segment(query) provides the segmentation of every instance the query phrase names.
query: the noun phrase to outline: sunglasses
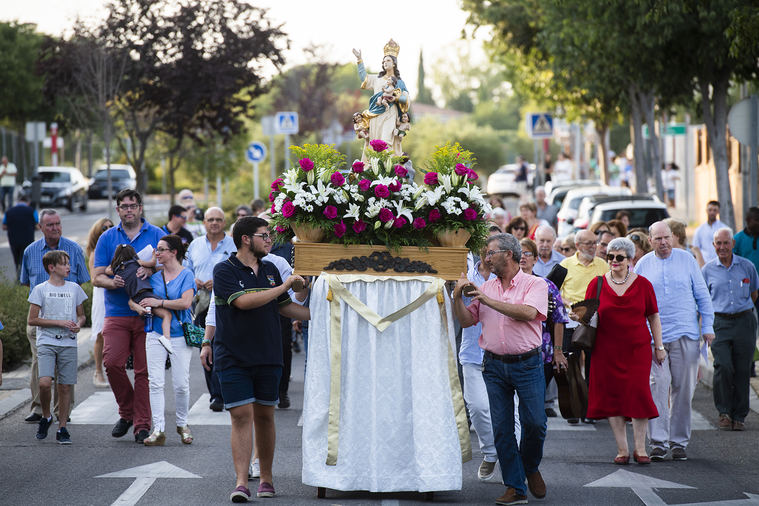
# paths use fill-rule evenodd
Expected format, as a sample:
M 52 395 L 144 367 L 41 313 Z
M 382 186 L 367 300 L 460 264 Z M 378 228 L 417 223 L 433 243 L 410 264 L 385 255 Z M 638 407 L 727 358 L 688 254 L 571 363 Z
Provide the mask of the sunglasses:
M 617 262 L 621 262 L 627 259 L 628 258 L 627 256 L 618 254 L 619 255 L 608 254 L 607 256 L 607 260 L 609 261 L 616 260 Z
M 512 230 L 526 230 L 526 227 L 520 226 L 518 227 L 512 227 Z
M 105 231 L 113 227 L 114 226 L 113 224 L 109 225 L 105 225 L 105 224 L 101 226 L 102 231 Z
M 572 251 L 573 248 L 569 247 L 562 247 L 558 249 L 563 253 L 567 253 L 571 251 Z

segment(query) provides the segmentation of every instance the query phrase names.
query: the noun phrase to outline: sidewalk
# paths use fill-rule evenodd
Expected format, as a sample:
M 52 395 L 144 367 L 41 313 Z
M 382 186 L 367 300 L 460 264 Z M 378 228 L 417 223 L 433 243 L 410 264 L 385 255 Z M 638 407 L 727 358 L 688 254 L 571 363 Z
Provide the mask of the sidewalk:
M 3 373 L 3 383 L 0 387 L 0 420 L 5 418 L 26 405 L 31 402 L 31 392 L 29 386 L 30 373 L 31 369 L 30 365 L 25 365 L 12 371 Z M 78 369 L 84 368 L 91 364 L 93 360 L 92 355 L 93 343 L 90 339 L 91 333 L 91 328 L 83 328 L 80 332 L 78 338 Z
M 714 371 L 713 366 L 713 359 L 711 351 L 711 348 L 708 348 L 708 364 L 701 363 L 700 366 L 701 378 L 700 383 L 710 389 L 712 388 Z M 750 409 L 756 413 L 759 413 L 759 377 L 750 378 L 751 387 L 749 391 L 749 395 Z

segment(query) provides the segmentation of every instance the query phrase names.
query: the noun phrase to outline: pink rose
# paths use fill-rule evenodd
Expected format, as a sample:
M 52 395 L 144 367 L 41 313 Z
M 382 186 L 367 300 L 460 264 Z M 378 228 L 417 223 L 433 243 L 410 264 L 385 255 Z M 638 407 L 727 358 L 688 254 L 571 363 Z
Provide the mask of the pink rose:
M 437 221 L 441 218 L 441 215 L 439 210 L 435 208 L 433 208 L 429 213 L 428 217 L 429 223 L 433 223 Z
M 336 172 L 331 175 L 330 179 L 331 183 L 335 186 L 341 186 L 345 183 L 345 179 L 343 175 L 339 172 Z
M 314 163 L 308 158 L 304 158 L 300 160 L 299 161 L 300 167 L 301 167 L 303 171 L 307 172 L 313 169 L 314 167 Z
M 283 204 L 282 209 L 282 213 L 283 217 L 287 218 L 293 215 L 294 214 L 296 209 L 293 203 L 289 201 L 288 201 Z M 273 204 L 272 209 L 273 210 L 274 209 L 274 205 Z
M 339 238 L 343 236 L 346 232 L 347 228 L 343 221 L 339 222 L 341 223 L 336 223 L 333 228 L 335 236 Z
M 357 160 L 353 162 L 352 167 L 353 172 L 358 173 L 362 173 L 364 170 L 364 163 L 360 161 Z
M 470 181 L 474 181 L 478 179 L 478 175 L 474 170 L 470 169 L 469 168 L 468 179 Z
M 465 164 L 457 163 L 454 169 L 454 172 L 458 175 L 468 175 L 469 172 L 469 168 L 464 165 Z
M 413 228 L 418 230 L 422 229 L 427 226 L 426 225 L 426 221 L 424 219 L 424 218 L 419 217 L 414 219 L 413 224 Z
M 401 228 L 407 224 L 408 222 L 404 217 L 400 216 L 394 220 L 393 224 L 394 228 Z
M 375 139 L 369 142 L 372 149 L 376 152 L 380 152 L 385 150 L 388 148 L 388 144 L 384 141 L 379 139 Z
M 271 185 L 271 189 L 277 191 L 281 189 L 281 188 L 284 184 L 284 182 L 282 178 L 277 178 L 277 179 L 273 181 Z
M 390 193 L 387 186 L 379 184 L 375 187 L 374 192 L 375 196 L 378 198 L 386 198 L 388 197 Z
M 275 198 L 275 191 L 271 191 L 269 195 L 269 200 L 270 202 L 274 202 Z
M 366 191 L 370 189 L 371 185 L 371 181 L 367 179 L 361 179 L 363 180 L 359 181 L 358 186 L 362 191 Z
M 327 219 L 335 219 L 337 216 L 337 208 L 334 206 L 330 205 L 325 207 L 323 214 Z
M 359 234 L 365 230 L 367 226 L 365 222 L 360 219 L 359 219 L 355 221 L 354 222 L 352 226 L 353 231 L 357 234 Z
M 382 208 L 379 213 L 379 218 L 382 223 L 386 223 L 394 219 L 394 217 L 393 212 L 386 208 Z
M 275 229 L 277 233 L 283 233 L 287 231 L 288 229 L 288 227 L 277 225 Z
M 389 190 L 395 192 L 399 191 L 402 187 L 402 183 L 398 182 L 400 181 L 394 180 L 388 187 Z
M 425 174 L 424 179 L 424 184 L 429 185 L 434 185 L 438 184 L 438 173 L 434 172 L 429 172 Z
M 275 210 L 275 205 L 273 202 L 272 205 L 270 209 L 270 213 L 273 215 L 276 211 Z
M 464 219 L 468 221 L 472 221 L 477 219 L 478 215 L 477 210 L 476 212 L 473 208 L 469 207 L 470 208 L 465 209 L 463 215 L 464 213 Z
M 407 177 L 408 173 L 407 169 L 401 165 L 398 164 L 394 166 L 394 168 L 395 174 L 399 177 Z

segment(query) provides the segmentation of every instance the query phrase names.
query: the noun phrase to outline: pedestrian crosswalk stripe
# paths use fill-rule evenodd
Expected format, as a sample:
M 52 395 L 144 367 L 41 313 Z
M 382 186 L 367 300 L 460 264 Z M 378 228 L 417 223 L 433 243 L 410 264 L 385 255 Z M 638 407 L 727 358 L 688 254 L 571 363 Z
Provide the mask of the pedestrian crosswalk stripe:
M 189 412 L 188 424 L 192 426 L 203 425 L 231 425 L 230 415 L 227 411 L 215 412 L 209 409 L 210 401 L 210 395 L 206 393 L 201 395 L 198 400 L 194 403 Z
M 108 391 L 97 391 L 75 407 L 71 414 L 71 424 L 78 424 L 109 425 L 113 424 L 119 419 L 118 406 L 112 392 Z

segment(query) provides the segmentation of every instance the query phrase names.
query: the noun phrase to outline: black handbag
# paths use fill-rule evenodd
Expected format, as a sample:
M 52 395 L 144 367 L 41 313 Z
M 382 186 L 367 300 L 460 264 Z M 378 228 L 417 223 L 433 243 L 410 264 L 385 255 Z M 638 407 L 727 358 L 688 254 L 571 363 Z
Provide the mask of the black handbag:
M 201 348 L 204 337 L 205 331 L 202 327 L 199 327 L 190 322 L 182 322 L 178 312 L 172 310 L 172 312 L 175 316 L 177 320 L 181 324 L 186 345 L 192 347 Z M 161 272 L 165 290 L 165 297 L 168 297 L 168 291 L 164 273 Z
M 571 342 L 574 349 L 592 350 L 595 344 L 598 319 L 598 309 L 600 302 L 600 296 L 603 280 L 603 276 L 597 276 L 597 293 L 595 299 L 587 299 L 572 305 L 572 310 L 580 316 L 580 324 L 575 330 L 572 335 Z

